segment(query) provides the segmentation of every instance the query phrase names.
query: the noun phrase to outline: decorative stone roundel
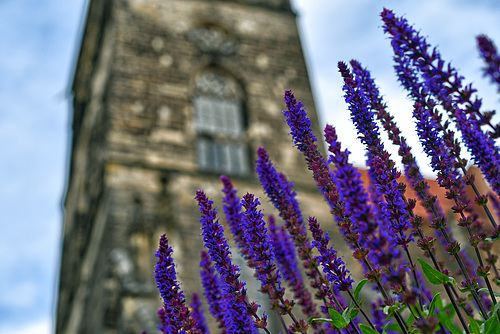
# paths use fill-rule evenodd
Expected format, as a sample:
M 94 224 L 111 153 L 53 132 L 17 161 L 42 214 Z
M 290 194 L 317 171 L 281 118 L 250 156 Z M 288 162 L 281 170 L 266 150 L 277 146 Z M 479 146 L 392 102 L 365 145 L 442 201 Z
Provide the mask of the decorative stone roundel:
M 235 52 L 236 48 L 236 43 L 232 37 L 224 31 L 215 27 L 200 27 L 190 31 L 187 36 L 189 41 L 196 45 L 197 48 L 204 52 L 208 53 L 212 53 L 222 55 L 229 55 Z

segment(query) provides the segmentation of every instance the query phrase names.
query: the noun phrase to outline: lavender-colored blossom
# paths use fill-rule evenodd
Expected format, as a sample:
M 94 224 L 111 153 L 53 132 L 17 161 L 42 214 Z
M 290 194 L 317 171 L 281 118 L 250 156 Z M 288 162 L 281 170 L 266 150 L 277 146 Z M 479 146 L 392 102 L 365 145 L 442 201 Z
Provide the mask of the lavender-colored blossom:
M 498 90 L 500 91 L 500 57 L 498 54 L 497 49 L 491 39 L 484 35 L 477 36 L 477 42 L 480 53 L 486 64 L 483 70 L 485 76 L 489 76 L 492 82 L 496 82 L 498 86 Z
M 294 248 L 292 239 L 283 226 L 278 227 L 275 222 L 273 216 L 268 216 L 269 235 L 272 246 L 272 249 L 276 259 L 276 263 L 285 280 L 289 285 L 294 294 L 294 300 L 301 306 L 304 313 L 307 317 L 317 316 L 315 305 L 313 304 L 310 292 L 305 287 L 304 282 L 297 263 L 296 257 L 296 253 Z M 312 325 L 317 327 L 320 323 L 313 323 Z
M 488 196 L 489 200 L 491 201 L 492 205 L 495 210 L 497 217 L 500 217 L 500 201 L 498 196 L 494 193 L 489 193 Z
M 456 111 L 456 120 L 458 127 L 462 133 L 464 141 L 474 159 L 474 161 L 481 169 L 485 177 L 497 194 L 500 195 L 500 156 L 498 148 L 495 146 L 495 142 L 484 133 L 481 128 L 481 124 L 474 114 L 467 116 L 464 111 L 457 108 Z
M 157 287 L 164 302 L 163 309 L 159 314 L 161 322 L 160 330 L 166 333 L 176 333 L 180 331 L 193 331 L 193 333 L 200 333 L 195 327 L 196 323 L 190 316 L 189 308 L 185 304 L 185 298 L 183 293 L 180 289 L 176 276 L 175 267 L 172 256 L 172 247 L 169 246 L 167 237 L 164 233 L 160 238 L 158 250 L 155 255 L 158 259 L 155 268 L 155 276 Z
M 163 333 L 177 333 L 182 330 L 176 325 L 172 322 L 175 322 L 175 319 L 170 316 L 170 311 L 167 312 L 164 307 L 161 308 L 159 308 L 157 313 L 160 321 L 160 324 L 158 329 Z
M 298 251 L 299 256 L 302 261 L 307 274 L 311 279 L 311 286 L 318 291 L 316 297 L 320 299 L 326 297 L 320 289 L 324 279 L 321 275 L 314 260 L 312 253 L 312 246 L 307 236 L 305 227 L 297 200 L 296 199 L 292 183 L 287 180 L 285 176 L 277 171 L 264 148 L 260 147 L 258 150 L 258 158 L 256 162 L 256 169 L 263 188 L 267 196 L 277 209 L 281 218 L 285 221 L 285 226 L 289 232 Z
M 394 162 L 391 160 L 380 139 L 379 127 L 374 123 L 374 114 L 370 107 L 369 102 L 363 90 L 354 79 L 345 63 L 339 62 L 338 64 L 339 70 L 344 80 L 344 84 L 343 89 L 345 93 L 345 100 L 351 113 L 351 118 L 358 132 L 358 137 L 365 146 L 367 150 L 367 163 L 373 175 L 373 179 L 383 192 L 385 200 L 384 206 L 387 211 L 390 218 L 391 227 L 390 231 L 398 243 L 406 247 L 410 241 L 413 241 L 411 233 L 407 234 L 407 231 L 412 228 L 405 202 L 403 198 L 405 187 L 403 183 L 396 182 L 400 175 L 394 166 Z
M 200 275 L 205 297 L 208 304 L 210 313 L 218 323 L 222 331 L 222 334 L 226 332 L 226 327 L 224 321 L 225 308 L 223 306 L 223 300 L 225 297 L 222 292 L 221 286 L 223 283 L 213 267 L 209 254 L 205 251 L 201 251 L 201 255 L 200 268 L 201 266 Z
M 237 245 L 239 246 L 240 250 L 242 250 L 245 248 L 243 244 L 244 242 L 243 238 L 244 232 L 242 228 L 241 219 L 242 219 L 240 199 L 236 195 L 237 190 L 233 186 L 230 179 L 227 176 L 223 175 L 220 178 L 223 184 L 223 190 L 224 195 L 223 200 L 223 208 L 226 218 L 228 224 L 230 228 Z
M 399 250 L 389 247 L 390 243 L 384 233 L 384 229 L 379 229 L 379 225 L 373 214 L 372 207 L 369 203 L 369 195 L 366 191 L 357 169 L 348 161 L 350 151 L 342 149 L 334 127 L 328 124 L 324 129 L 325 135 L 325 140 L 329 145 L 328 149 L 330 153 L 330 162 L 333 162 L 336 168 L 334 172 L 335 181 L 339 192 L 340 198 L 344 205 L 347 214 L 354 223 L 350 226 L 347 224 L 342 224 L 341 229 L 344 233 L 345 239 L 349 241 L 352 247 L 355 251 L 354 257 L 360 260 L 365 260 L 364 256 L 368 255 L 372 264 L 385 266 L 390 263 L 389 259 L 393 259 L 399 257 Z M 385 223 L 382 218 L 380 224 Z M 368 269 L 365 262 L 365 270 Z
M 303 154 L 309 169 L 313 172 L 313 176 L 317 185 L 332 209 L 336 209 L 336 205 L 339 200 L 338 193 L 330 171 L 324 158 L 321 154 L 316 143 L 316 139 L 311 130 L 311 124 L 310 119 L 307 115 L 304 107 L 301 102 L 297 102 L 294 95 L 291 90 L 285 90 L 285 101 L 287 108 L 283 113 L 290 128 L 292 137 L 296 146 Z
M 411 151 L 411 147 L 407 143 L 406 138 L 401 135 L 401 131 L 396 124 L 392 115 L 388 112 L 386 104 L 383 99 L 376 84 L 369 71 L 361 66 L 358 61 L 352 60 L 350 63 L 353 69 L 353 71 L 370 102 L 371 107 L 380 122 L 386 131 L 390 140 L 399 148 L 398 153 L 402 159 L 402 163 L 404 167 L 405 175 L 416 192 L 423 204 L 423 207 L 427 209 L 430 218 L 432 219 L 434 215 L 432 209 L 436 209 L 438 216 L 443 216 L 442 210 L 436 197 L 430 195 L 428 191 L 429 187 L 426 180 L 422 174 L 414 156 Z M 415 83 L 413 74 L 405 75 L 404 69 L 401 74 L 403 78 L 402 81 L 406 77 L 411 84 Z M 442 238 L 441 234 L 438 235 Z
M 377 302 L 372 302 L 371 304 L 372 316 L 371 320 L 372 320 L 376 327 L 376 329 L 379 333 L 383 332 L 384 327 L 389 321 L 383 311 L 383 301 L 380 299 L 378 299 Z
M 384 22 L 384 31 L 391 35 L 391 44 L 395 53 L 395 57 L 402 58 L 404 65 L 413 71 L 419 73 L 419 77 L 425 87 L 440 103 L 454 121 L 462 134 L 463 141 L 487 180 L 495 191 L 500 195 L 500 153 L 493 140 L 500 135 L 498 126 L 492 125 L 491 119 L 495 112 L 481 112 L 481 99 L 472 96 L 476 91 L 472 86 L 463 84 L 463 77 L 459 75 L 456 69 L 450 65 L 446 66 L 436 48 L 429 52 L 429 45 L 405 19 L 396 17 L 392 11 L 384 9 L 381 15 Z M 493 131 L 486 133 L 480 128 L 483 124 L 491 127 Z M 416 90 L 407 87 L 411 93 Z M 406 87 L 408 83 L 402 82 Z
M 297 200 L 295 191 L 292 183 L 287 180 L 284 174 L 278 172 L 275 167 L 266 151 L 263 147 L 259 147 L 257 151 L 258 157 L 256 161 L 256 171 L 264 191 L 268 198 L 278 211 L 280 216 L 285 222 L 292 235 L 305 235 L 306 231 L 299 205 Z
M 196 192 L 196 198 L 200 207 L 203 239 L 211 259 L 213 261 L 218 272 L 225 284 L 223 286 L 223 293 L 232 298 L 229 304 L 231 307 L 227 309 L 224 315 L 224 321 L 229 333 L 252 333 L 256 332 L 255 324 L 249 316 L 250 310 L 254 311 L 255 305 L 249 305 L 246 295 L 245 284 L 239 280 L 239 267 L 231 263 L 229 247 L 225 238 L 222 226 L 216 217 L 216 212 L 212 207 L 213 202 L 209 200 L 203 191 L 200 190 Z
M 247 193 L 242 200 L 242 205 L 245 209 L 243 216 L 242 226 L 245 232 L 244 236 L 249 258 L 255 265 L 257 277 L 261 283 L 261 292 L 268 294 L 271 300 L 271 306 L 282 314 L 288 314 L 294 323 L 290 326 L 290 331 L 305 333 L 309 326 L 306 321 L 296 319 L 292 312 L 294 302 L 284 298 L 285 288 L 281 286 L 281 276 L 274 262 L 275 258 L 265 225 L 262 212 L 257 208 L 260 203 L 253 194 Z
M 247 193 L 243 198 L 241 202 L 246 211 L 243 213 L 242 226 L 244 233 L 245 243 L 249 257 L 255 264 L 257 277 L 261 282 L 263 292 L 275 290 L 276 296 L 280 298 L 284 296 L 284 290 L 281 286 L 280 274 L 277 271 L 274 262 L 274 254 L 272 251 L 271 246 L 263 218 L 263 214 L 258 210 L 259 200 L 253 194 Z
M 263 187 L 268 197 L 278 210 L 285 223 L 287 229 L 292 237 L 307 274 L 311 279 L 311 287 L 316 289 L 316 298 L 326 301 L 329 297 L 323 287 L 326 281 L 326 277 L 323 277 L 312 254 L 312 247 L 305 230 L 305 226 L 295 196 L 292 183 L 288 181 L 282 173 L 278 173 L 271 162 L 264 148 L 259 148 L 258 153 L 259 157 L 256 168 Z M 321 171 L 327 171 L 328 177 L 316 182 L 324 182 L 326 186 L 326 180 L 332 181 L 324 193 L 327 199 L 334 199 L 328 195 L 335 186 L 328 168 L 315 143 L 316 139 L 311 133 L 305 135 L 311 154 L 310 156 L 314 161 L 309 165 L 322 166 Z M 301 112 L 306 119 L 307 116 L 301 107 L 296 108 L 297 102 L 290 91 L 285 91 L 285 99 L 290 110 Z M 331 307 L 335 307 L 334 299 L 339 306 L 343 304 L 342 296 L 333 296 L 331 303 Z M 321 173 L 315 168 L 313 171 L 316 181 Z M 295 118 L 292 112 L 289 118 Z
M 420 106 L 428 111 L 430 119 L 433 123 L 434 131 L 432 135 L 441 139 L 444 144 L 443 149 L 447 150 L 448 168 L 461 168 L 465 172 L 465 160 L 460 159 L 461 148 L 452 131 L 448 127 L 448 122 L 443 123 L 441 113 L 435 108 L 436 104 L 429 91 L 428 86 L 424 85 L 419 78 L 418 72 L 412 64 L 413 58 L 399 48 L 394 48 L 394 57 L 396 74 L 403 85 L 410 93 L 410 95 Z M 399 153 L 402 157 L 406 175 L 428 212 L 431 221 L 435 219 L 445 219 L 443 213 L 439 208 L 436 196 L 430 196 L 427 190 L 428 186 L 420 173 L 404 137 L 400 136 L 392 117 L 388 114 L 376 87 L 367 70 L 362 69 L 359 63 L 353 61 L 351 63 L 370 99 L 372 107 L 376 112 L 384 127 L 389 132 L 389 137 L 396 145 L 400 145 Z M 453 182 L 458 185 L 461 183 L 455 170 L 454 177 L 450 176 L 445 183 L 446 173 L 440 174 L 440 184 Z M 446 225 L 444 231 L 435 230 L 437 235 L 442 244 L 447 245 L 448 241 L 443 232 L 451 236 L 451 232 Z M 466 210 L 474 219 L 474 227 L 481 229 L 481 225 L 477 220 L 477 214 L 472 206 L 468 206 Z M 462 186 L 458 186 L 460 201 L 468 204 L 470 201 Z
M 192 316 L 196 321 L 196 327 L 200 332 L 202 334 L 209 333 L 209 332 L 204 315 L 204 314 L 201 301 L 199 298 L 197 293 L 193 293 L 192 296 L 192 302 L 190 303 L 190 307 L 192 311 Z
M 317 258 L 321 264 L 325 273 L 336 291 L 347 291 L 351 289 L 353 280 L 350 277 L 349 271 L 346 268 L 345 264 L 341 258 L 337 256 L 337 252 L 333 247 L 329 247 L 329 242 L 330 238 L 327 233 L 324 234 L 315 217 L 310 217 L 309 222 L 310 230 L 312 234 L 314 241 L 313 243 L 320 254 Z
M 450 155 L 442 139 L 439 135 L 438 127 L 436 125 L 428 109 L 421 103 L 417 101 L 414 105 L 413 115 L 416 121 L 417 133 L 424 150 L 424 151 L 431 160 L 431 166 L 437 174 L 437 181 L 442 187 L 446 187 L 446 183 L 455 183 L 460 179 L 460 175 L 454 164 L 455 159 Z
M 350 152 L 342 149 L 334 127 L 328 124 L 324 129 L 325 136 L 325 140 L 329 145 L 328 151 L 331 153 L 329 162 L 335 165 L 334 175 L 341 201 L 344 203 L 347 213 L 353 221 L 354 227 L 354 231 L 361 234 L 363 240 L 369 239 L 373 234 L 377 227 L 373 220 L 373 215 L 370 208 L 368 195 L 360 178 L 360 174 L 356 168 L 348 161 Z

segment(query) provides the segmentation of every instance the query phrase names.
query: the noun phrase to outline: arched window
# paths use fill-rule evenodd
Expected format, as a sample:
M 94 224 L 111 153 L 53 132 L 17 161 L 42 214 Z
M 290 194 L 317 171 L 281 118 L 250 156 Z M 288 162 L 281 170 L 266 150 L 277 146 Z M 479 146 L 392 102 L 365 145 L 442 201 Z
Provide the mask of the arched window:
M 245 121 L 243 113 L 243 93 L 237 82 L 232 77 L 213 71 L 207 71 L 200 74 L 196 82 L 195 93 L 193 98 L 195 127 L 197 132 L 197 160 L 201 170 L 231 174 L 242 175 L 247 174 L 249 169 L 247 148 L 244 142 L 245 128 Z

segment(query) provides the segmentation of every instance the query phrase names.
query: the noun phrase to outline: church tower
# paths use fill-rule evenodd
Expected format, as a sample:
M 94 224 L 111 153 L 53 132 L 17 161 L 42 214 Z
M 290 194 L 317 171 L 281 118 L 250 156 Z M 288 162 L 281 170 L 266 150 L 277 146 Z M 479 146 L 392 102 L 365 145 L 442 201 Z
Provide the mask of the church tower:
M 190 291 L 201 291 L 198 265 L 202 246 L 198 208 L 194 198 L 196 189 L 204 189 L 222 211 L 220 203 L 222 185 L 219 179 L 221 174 L 228 175 L 242 195 L 247 191 L 263 196 L 254 171 L 257 147 L 264 146 L 275 163 L 295 184 L 305 211 L 314 206 L 318 217 L 317 206 L 323 205 L 301 156 L 293 146 L 282 114 L 284 89 L 292 89 L 298 99 L 302 100 L 313 120 L 315 134 L 320 133 L 307 71 L 296 24 L 296 16 L 288 0 L 90 0 L 72 85 L 73 113 L 70 171 L 65 202 L 65 218 L 56 325 L 57 334 L 110 333 L 140 333 L 143 329 L 155 334 L 159 298 L 153 278 L 154 254 L 161 233 L 166 233 L 174 249 L 178 275 L 189 303 Z M 328 217 L 326 205 L 323 214 Z

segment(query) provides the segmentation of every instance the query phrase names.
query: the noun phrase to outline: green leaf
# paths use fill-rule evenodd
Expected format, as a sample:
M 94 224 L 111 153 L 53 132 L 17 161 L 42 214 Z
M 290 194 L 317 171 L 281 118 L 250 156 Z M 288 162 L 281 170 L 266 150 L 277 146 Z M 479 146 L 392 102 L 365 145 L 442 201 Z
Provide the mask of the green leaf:
M 415 318 L 413 314 L 410 314 L 406 322 L 408 326 L 411 326 L 415 320 Z M 399 328 L 399 325 L 398 326 Z
M 329 323 L 333 324 L 333 320 L 326 318 L 317 318 L 311 317 L 308 321 L 309 323 L 318 322 L 322 322 Z
M 399 324 L 395 324 L 395 323 L 393 324 L 389 323 L 383 326 L 385 327 L 382 327 L 386 330 L 389 330 L 394 331 L 401 332 L 401 326 L 400 328 Z
M 491 316 L 492 316 L 497 313 L 497 312 L 500 308 L 500 303 L 496 302 L 498 303 L 494 305 L 492 305 L 492 309 L 490 313 L 488 314 Z
M 395 305 L 389 306 L 390 305 L 383 307 L 383 313 L 387 315 L 391 315 L 398 311 L 399 311 L 400 308 L 399 305 Z
M 485 237 L 484 242 L 488 243 L 486 242 L 492 242 L 500 239 L 500 235 L 499 237 L 491 238 L 486 238 Z
M 368 279 L 362 279 L 357 285 L 354 291 L 354 297 L 358 304 L 361 304 L 359 299 L 359 295 L 361 291 L 364 286 L 368 281 Z
M 492 315 L 484 324 L 484 333 L 482 334 L 496 334 L 498 333 L 499 325 L 499 320 L 497 316 L 496 315 Z
M 360 312 L 359 309 L 351 309 L 349 313 L 349 318 L 352 319 L 356 318 Z
M 349 323 L 350 322 L 352 318 L 350 316 L 350 312 L 349 308 L 347 308 L 343 311 L 342 316 L 347 323 Z
M 436 307 L 436 305 L 438 302 L 438 300 L 441 301 L 440 295 L 442 294 L 440 293 L 436 293 L 438 294 L 435 294 L 430 304 L 429 309 L 428 316 L 426 317 L 432 316 L 434 315 Z
M 476 291 L 480 292 L 487 293 L 489 294 L 489 290 L 486 288 L 481 288 Z M 493 291 L 493 292 L 496 297 L 500 297 L 500 293 L 495 291 Z
M 332 321 L 335 327 L 340 328 L 345 328 L 348 324 L 348 323 L 342 315 L 337 311 L 331 308 L 329 308 L 328 311 Z
M 455 281 L 454 278 L 448 276 L 431 267 L 431 266 L 424 261 L 418 257 L 417 261 L 421 264 L 424 274 L 430 283 L 434 285 L 438 285 L 448 283 L 455 285 Z
M 359 324 L 359 328 L 363 334 L 378 334 L 380 333 L 368 326 L 363 324 Z
M 481 334 L 480 328 L 476 320 L 471 317 L 469 317 L 470 322 L 469 323 L 469 330 L 474 334 Z
M 451 316 L 446 313 L 444 309 L 442 309 L 437 315 L 437 316 L 439 320 L 443 325 L 443 326 L 449 330 L 454 334 L 462 334 L 462 332 L 458 327 L 453 324 L 451 320 L 450 321 Z

